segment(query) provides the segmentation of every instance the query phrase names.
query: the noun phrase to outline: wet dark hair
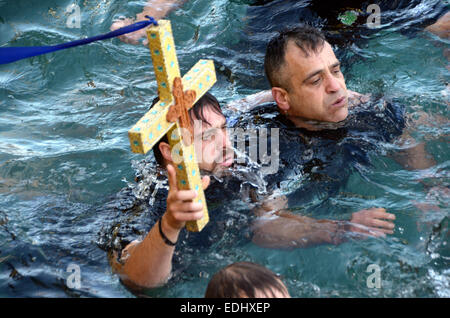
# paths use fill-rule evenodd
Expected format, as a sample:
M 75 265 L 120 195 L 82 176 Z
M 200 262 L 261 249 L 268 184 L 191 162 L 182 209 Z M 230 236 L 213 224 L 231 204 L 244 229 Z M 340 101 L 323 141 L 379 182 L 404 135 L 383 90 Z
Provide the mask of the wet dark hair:
M 208 107 L 214 112 L 219 115 L 223 115 L 220 105 L 217 99 L 211 94 L 207 92 L 194 104 L 192 108 L 189 109 L 189 116 L 192 124 L 197 119 L 202 121 L 209 125 L 212 125 L 206 119 L 204 115 L 204 110 Z M 169 143 L 166 135 L 164 135 L 153 147 L 154 156 L 158 164 L 162 166 L 164 165 L 164 159 L 159 149 L 159 144 L 162 142 Z M 159 97 L 156 97 L 153 101 L 151 107 L 155 105 L 159 101 Z
M 207 287 L 205 295 L 206 298 L 243 298 L 241 297 L 255 298 L 256 292 L 259 291 L 263 292 L 268 297 L 275 297 L 273 290 L 277 290 L 284 294 L 287 293 L 287 289 L 278 277 L 270 270 L 260 265 L 249 262 L 238 262 L 227 266 L 215 274 L 211 279 Z
M 287 83 L 283 82 L 280 70 L 285 62 L 285 57 L 287 46 L 290 41 L 293 41 L 305 54 L 307 57 L 312 52 L 318 52 L 319 49 L 322 48 L 326 40 L 325 35 L 318 29 L 309 25 L 303 24 L 287 28 L 283 30 L 277 35 L 271 39 L 267 46 L 264 63 L 265 72 L 271 87 L 282 87 L 286 89 Z

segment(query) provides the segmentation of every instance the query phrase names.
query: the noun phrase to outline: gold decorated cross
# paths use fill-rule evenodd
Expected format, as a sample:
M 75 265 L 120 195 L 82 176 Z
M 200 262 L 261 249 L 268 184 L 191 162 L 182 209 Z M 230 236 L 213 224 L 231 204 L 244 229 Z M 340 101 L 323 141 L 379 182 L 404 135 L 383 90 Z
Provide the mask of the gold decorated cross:
M 209 220 L 207 206 L 202 186 L 201 177 L 192 141 L 192 135 L 188 138 L 183 138 L 183 133 L 187 131 L 192 132 L 188 115 L 188 109 L 210 89 L 216 81 L 214 65 L 212 60 L 200 60 L 181 78 L 172 32 L 170 21 L 166 20 L 159 20 L 157 26 L 153 26 L 147 29 L 147 35 L 153 63 L 155 75 L 158 85 L 158 93 L 160 101 L 153 106 L 128 132 L 132 152 L 145 154 L 166 134 L 171 147 L 177 175 L 178 188 L 184 190 L 195 190 L 198 194 L 195 201 L 203 204 L 204 213 L 202 220 L 186 222 L 186 228 L 190 231 L 200 232 Z

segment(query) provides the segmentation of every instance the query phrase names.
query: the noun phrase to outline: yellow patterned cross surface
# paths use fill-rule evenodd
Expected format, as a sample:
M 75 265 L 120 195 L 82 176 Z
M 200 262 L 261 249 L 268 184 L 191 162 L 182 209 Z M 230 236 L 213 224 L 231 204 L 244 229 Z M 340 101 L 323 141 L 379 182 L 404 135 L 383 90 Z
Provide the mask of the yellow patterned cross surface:
M 209 219 L 205 197 L 202 187 L 201 177 L 197 162 L 193 142 L 187 147 L 181 140 L 182 131 L 180 126 L 174 124 L 174 127 L 169 131 L 168 138 L 170 144 L 172 148 L 172 154 L 177 172 L 177 184 L 179 189 L 191 189 L 197 191 L 198 195 L 195 200 L 198 202 L 203 204 L 203 217 L 201 220 L 193 222 L 187 222 L 186 227 L 189 231 L 196 232 L 201 231 L 202 228 L 208 223 Z
M 170 22 L 166 20 L 159 20 L 158 25 L 146 29 L 156 78 L 158 85 L 158 94 L 160 99 L 128 132 L 132 152 L 146 154 L 166 133 L 172 149 L 172 154 L 177 174 L 177 181 L 179 189 L 191 189 L 197 191 L 198 195 L 195 201 L 203 204 L 204 210 L 204 215 L 202 219 L 197 221 L 187 222 L 186 228 L 191 231 L 200 231 L 208 223 L 209 219 L 206 202 L 202 186 L 201 177 L 196 158 L 193 144 L 186 146 L 180 139 L 181 129 L 178 122 L 168 122 L 166 118 L 168 110 L 175 102 L 172 94 L 173 82 L 176 77 L 180 77 L 180 73 Z M 209 60 L 199 60 L 182 78 L 183 91 L 192 90 L 197 94 L 194 103 L 204 95 L 216 82 L 216 76 L 213 61 Z

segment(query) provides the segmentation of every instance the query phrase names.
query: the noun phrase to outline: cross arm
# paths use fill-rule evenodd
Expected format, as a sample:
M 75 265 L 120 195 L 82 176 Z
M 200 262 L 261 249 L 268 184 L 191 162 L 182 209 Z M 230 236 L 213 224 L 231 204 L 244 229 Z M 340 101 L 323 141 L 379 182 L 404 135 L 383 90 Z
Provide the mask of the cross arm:
M 176 124 L 166 121 L 167 112 L 174 102 L 159 101 L 129 130 L 128 134 L 131 148 L 133 152 L 144 154 L 148 152 L 157 142 L 164 135 Z M 194 90 L 196 93 L 196 98 L 194 103 L 198 101 L 216 82 L 216 78 L 214 64 L 212 60 L 199 60 L 182 79 L 184 90 Z

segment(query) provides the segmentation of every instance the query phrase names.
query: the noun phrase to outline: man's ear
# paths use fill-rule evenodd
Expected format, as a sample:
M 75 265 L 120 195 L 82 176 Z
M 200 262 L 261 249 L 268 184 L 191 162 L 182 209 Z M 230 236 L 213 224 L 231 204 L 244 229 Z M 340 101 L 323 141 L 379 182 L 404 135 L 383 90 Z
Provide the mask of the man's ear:
M 159 145 L 159 149 L 165 161 L 170 163 L 173 162 L 171 152 L 171 148 L 169 144 L 165 142 L 160 142 Z
M 288 98 L 288 94 L 286 90 L 280 87 L 272 87 L 272 95 L 280 110 L 283 114 L 286 114 L 290 107 Z

